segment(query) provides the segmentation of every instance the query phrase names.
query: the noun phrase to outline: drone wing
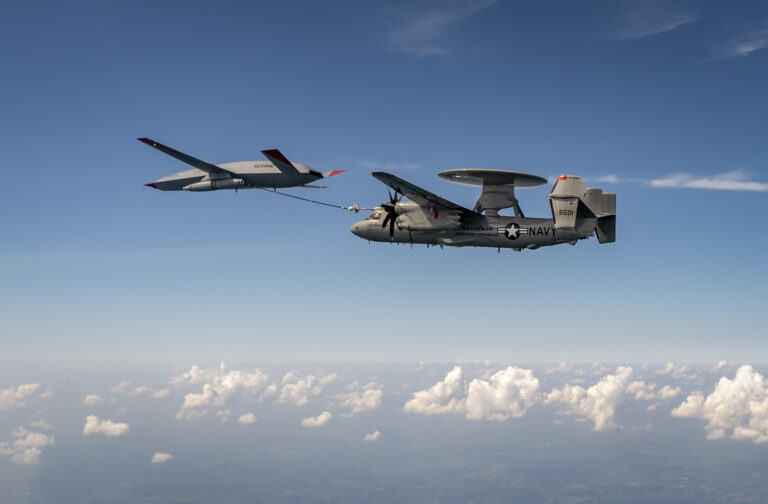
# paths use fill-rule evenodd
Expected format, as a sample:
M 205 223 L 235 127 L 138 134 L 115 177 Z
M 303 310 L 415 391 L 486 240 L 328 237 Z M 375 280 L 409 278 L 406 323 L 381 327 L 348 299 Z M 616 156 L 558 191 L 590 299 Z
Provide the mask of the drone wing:
M 164 153 L 181 161 L 209 174 L 224 173 L 231 175 L 235 175 L 234 173 L 218 166 L 193 157 L 157 142 L 148 138 L 138 138 L 138 140 Z
M 372 172 L 372 176 L 397 192 L 402 194 L 422 207 L 447 209 L 459 211 L 469 214 L 480 215 L 476 212 L 468 209 L 443 198 L 398 177 L 394 175 L 384 172 Z

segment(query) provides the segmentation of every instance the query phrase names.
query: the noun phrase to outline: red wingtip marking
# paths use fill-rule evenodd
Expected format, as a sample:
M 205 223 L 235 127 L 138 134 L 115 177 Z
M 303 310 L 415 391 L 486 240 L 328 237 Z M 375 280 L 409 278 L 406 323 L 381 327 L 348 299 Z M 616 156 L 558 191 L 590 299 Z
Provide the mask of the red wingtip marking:
M 158 189 L 156 185 L 153 183 L 147 183 L 149 184 L 144 184 L 144 186 L 153 188 L 154 189 Z
M 568 176 L 566 175 L 562 175 L 558 177 L 558 180 L 567 180 L 568 178 Z
M 331 177 L 338 174 L 345 172 L 347 170 L 334 170 L 330 172 L 329 173 L 326 177 L 326 178 Z

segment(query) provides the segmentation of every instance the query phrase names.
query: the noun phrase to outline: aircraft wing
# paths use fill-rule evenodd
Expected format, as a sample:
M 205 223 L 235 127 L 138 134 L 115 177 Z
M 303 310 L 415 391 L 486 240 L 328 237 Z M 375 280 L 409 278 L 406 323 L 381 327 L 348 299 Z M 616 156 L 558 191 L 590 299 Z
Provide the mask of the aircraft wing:
M 428 191 L 389 173 L 376 171 L 378 172 L 372 172 L 372 176 L 391 188 L 405 196 L 422 207 L 431 207 L 436 205 L 440 208 L 455 210 L 470 214 L 480 214 L 447 200 Z
M 235 175 L 234 173 L 218 166 L 193 157 L 147 138 L 138 138 L 138 140 L 166 154 L 209 174 L 220 173 Z

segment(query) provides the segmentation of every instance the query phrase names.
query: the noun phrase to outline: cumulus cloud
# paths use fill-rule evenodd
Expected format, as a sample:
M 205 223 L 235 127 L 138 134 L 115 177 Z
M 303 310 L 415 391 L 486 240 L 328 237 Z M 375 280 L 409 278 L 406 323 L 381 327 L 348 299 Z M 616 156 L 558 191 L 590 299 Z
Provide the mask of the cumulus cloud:
M 349 409 L 349 416 L 362 412 L 376 409 L 381 406 L 381 401 L 383 396 L 383 392 L 380 385 L 374 382 L 370 382 L 361 390 L 354 390 L 348 393 L 336 395 L 335 398 L 340 401 L 340 406 Z
M 161 452 L 157 452 L 152 456 L 151 460 L 151 464 L 159 464 L 164 463 L 170 461 L 173 457 L 173 455 L 168 453 Z
M 465 402 L 466 418 L 473 420 L 489 420 L 502 421 L 512 418 L 520 418 L 525 414 L 529 407 L 536 403 L 538 399 L 539 380 L 533 376 L 533 371 L 510 366 L 503 370 L 499 371 L 486 380 L 476 378 L 470 383 Z
M 37 429 L 45 431 L 49 430 L 53 430 L 56 428 L 43 418 L 39 420 L 30 422 L 27 424 L 30 428 Z
M 319 427 L 324 425 L 329 422 L 333 415 L 327 411 L 323 411 L 321 414 L 315 417 L 309 417 L 302 420 L 302 426 L 307 427 Z
M 101 404 L 105 402 L 104 398 L 96 394 L 87 394 L 83 401 L 84 406 L 85 405 L 96 405 Z
M 310 398 L 319 395 L 326 385 L 337 379 L 337 375 L 333 373 L 320 378 L 311 375 L 301 378 L 292 372 L 288 372 L 282 379 L 282 385 L 278 402 L 283 403 L 289 402 L 298 406 L 302 406 L 308 403 Z
M 121 436 L 127 434 L 130 430 L 129 424 L 125 423 L 116 423 L 109 420 L 105 420 L 93 415 L 87 416 L 85 425 L 83 431 L 83 436 L 88 436 L 94 434 L 100 434 L 112 437 Z
M 256 423 L 258 420 L 257 416 L 252 413 L 248 413 L 243 415 L 242 415 L 238 418 L 237 422 L 241 424 L 249 425 L 250 424 Z
M 447 55 L 451 52 L 439 39 L 445 30 L 467 17 L 494 5 L 497 0 L 449 0 L 438 3 L 439 8 L 410 15 L 407 20 L 392 31 L 389 36 L 390 48 L 395 51 L 420 57 Z
M 256 368 L 253 372 L 234 370 L 228 370 L 222 363 L 219 368 L 204 370 L 194 366 L 187 372 L 182 375 L 171 380 L 170 382 L 178 385 L 203 383 L 202 392 L 186 394 L 177 416 L 178 419 L 192 419 L 199 418 L 205 415 L 209 406 L 223 406 L 235 398 L 243 398 L 261 401 L 277 392 L 277 386 L 269 380 L 269 376 Z
M 366 442 L 375 442 L 380 440 L 381 436 L 381 434 L 379 430 L 377 430 L 373 432 L 365 435 L 363 441 Z
M 125 380 L 114 386 L 111 390 L 114 393 L 122 393 L 126 391 L 131 384 L 132 382 L 129 380 Z
M 632 367 L 618 367 L 615 373 L 605 376 L 596 384 L 586 389 L 582 387 L 569 384 L 560 389 L 553 389 L 547 396 L 544 403 L 548 405 L 554 405 L 560 408 L 558 414 L 572 415 L 594 422 L 593 430 L 600 431 L 620 427 L 614 420 L 616 408 L 623 402 L 629 399 L 640 400 L 649 400 L 673 397 L 680 393 L 680 389 L 666 386 L 659 391 L 655 390 L 656 385 L 646 383 L 642 381 L 632 381 L 633 371 Z
M 717 190 L 768 192 L 768 183 L 752 181 L 749 180 L 749 174 L 742 170 L 733 171 L 713 176 L 697 176 L 685 173 L 672 174 L 658 179 L 654 179 L 649 182 L 652 187 L 663 188 L 683 188 Z
M 460 390 L 462 379 L 462 370 L 460 366 L 455 366 L 445 377 L 443 381 L 441 381 L 426 390 L 418 391 L 413 394 L 412 399 L 407 402 L 404 407 L 404 412 L 428 415 L 450 413 L 454 413 L 458 411 L 463 411 L 463 404 L 461 400 L 455 396 Z
M 425 390 L 415 392 L 412 398 L 403 406 L 406 412 L 430 415 L 435 414 L 464 413 L 467 419 L 504 421 L 510 418 L 521 418 L 529 408 L 539 400 L 539 381 L 531 371 L 511 366 L 492 375 L 488 378 L 475 378 L 470 383 L 465 397 L 458 397 L 461 391 L 462 371 L 460 366 L 455 366 L 446 376 L 444 380 Z
M 737 371 L 733 380 L 726 377 L 720 379 L 712 393 L 705 397 L 702 391 L 695 391 L 689 395 L 681 405 L 671 411 L 671 415 L 680 418 L 699 418 L 707 421 L 706 430 L 708 439 L 719 439 L 729 437 L 736 440 L 750 440 L 756 443 L 768 443 L 768 380 L 748 365 L 742 365 Z
M 168 388 L 163 388 L 165 389 L 158 390 L 151 393 L 150 396 L 151 398 L 158 399 L 167 397 L 171 394 Z
M 153 391 L 147 386 L 139 386 L 129 393 L 130 396 L 142 395 L 151 393 Z
M 23 407 L 31 397 L 39 388 L 39 384 L 35 383 L 27 383 L 15 387 L 13 386 L 0 390 L 0 409 L 7 409 Z
M 24 426 L 20 426 L 13 430 L 12 436 L 18 438 L 12 442 L 4 442 L 0 443 L 0 455 L 10 456 L 12 462 L 19 464 L 36 464 L 40 462 L 41 448 L 54 444 L 54 436 L 36 432 L 30 432 Z

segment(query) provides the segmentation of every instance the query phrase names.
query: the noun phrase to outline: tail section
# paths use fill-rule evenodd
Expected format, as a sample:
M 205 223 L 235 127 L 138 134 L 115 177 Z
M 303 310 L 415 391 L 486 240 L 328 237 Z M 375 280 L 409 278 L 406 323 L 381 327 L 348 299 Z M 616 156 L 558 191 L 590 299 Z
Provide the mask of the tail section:
M 596 218 L 596 232 L 599 243 L 608 243 L 615 242 L 616 220 L 616 194 L 604 193 L 598 188 L 586 188 L 586 184 L 579 176 L 567 175 L 561 175 L 549 195 L 556 229 L 575 229 L 577 219 Z

